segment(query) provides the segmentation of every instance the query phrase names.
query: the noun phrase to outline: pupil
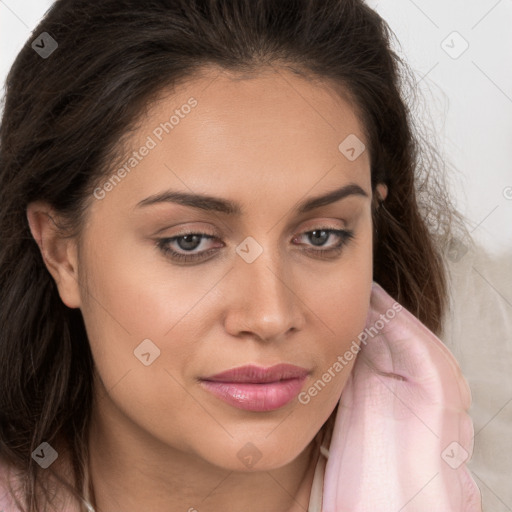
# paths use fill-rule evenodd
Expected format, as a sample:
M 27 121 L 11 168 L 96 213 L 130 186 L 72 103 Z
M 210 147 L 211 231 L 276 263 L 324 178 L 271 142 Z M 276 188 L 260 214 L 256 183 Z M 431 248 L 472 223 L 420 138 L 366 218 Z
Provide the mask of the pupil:
M 316 230 L 311 233 L 313 243 L 315 243 L 315 238 L 318 242 L 318 239 L 315 234 L 320 233 L 324 234 L 322 235 L 324 236 L 320 236 L 321 239 L 319 245 L 322 245 L 322 242 L 325 242 L 325 235 L 328 233 L 324 230 Z
M 198 240 L 200 237 L 200 235 L 194 235 L 185 235 L 181 237 L 178 241 L 180 248 L 185 249 L 183 250 L 190 249 L 195 249 L 198 245 Z M 188 242 L 188 244 L 192 244 L 191 245 L 187 245 L 187 238 L 189 240 L 196 239 L 195 242 Z

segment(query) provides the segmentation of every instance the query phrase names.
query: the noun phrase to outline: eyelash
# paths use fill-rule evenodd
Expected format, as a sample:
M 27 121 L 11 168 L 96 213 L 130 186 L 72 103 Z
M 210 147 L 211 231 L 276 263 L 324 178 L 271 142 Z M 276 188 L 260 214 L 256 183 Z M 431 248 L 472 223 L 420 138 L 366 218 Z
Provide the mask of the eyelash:
M 157 239 L 155 244 L 161 252 L 172 259 L 181 262 L 196 262 L 204 259 L 212 253 L 216 251 L 216 249 L 207 250 L 200 253 L 193 254 L 183 254 L 169 248 L 169 244 L 186 236 L 200 236 L 204 239 L 215 239 L 218 237 L 205 233 L 193 232 L 191 231 L 172 237 Z M 324 231 L 330 234 L 334 234 L 341 239 L 335 247 L 328 249 L 304 249 L 306 253 L 313 254 L 321 258 L 329 258 L 339 256 L 344 248 L 354 237 L 354 232 L 350 230 L 337 229 L 325 227 L 322 227 L 301 233 L 303 235 L 313 234 L 316 231 Z

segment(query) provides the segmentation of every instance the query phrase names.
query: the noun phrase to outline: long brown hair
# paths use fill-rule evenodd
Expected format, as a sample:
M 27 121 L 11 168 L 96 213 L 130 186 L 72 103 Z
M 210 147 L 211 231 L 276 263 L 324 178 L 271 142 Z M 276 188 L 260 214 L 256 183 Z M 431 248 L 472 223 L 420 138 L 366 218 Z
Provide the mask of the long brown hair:
M 328 79 L 351 97 L 368 134 L 373 192 L 378 183 L 386 183 L 390 192 L 379 208 L 374 204 L 374 279 L 436 334 L 440 333 L 447 302 L 447 278 L 443 256 L 446 244 L 454 235 L 466 240 L 462 216 L 453 208 L 446 190 L 440 158 L 426 133 L 415 127 L 406 97 L 416 94 L 413 74 L 392 48 L 393 33 L 383 19 L 360 0 L 102 0 L 58 0 L 53 4 L 18 55 L 8 75 L 0 135 L 0 384 L 0 451 L 5 460 L 25 476 L 22 492 L 25 510 L 33 512 L 41 510 L 36 491 L 47 476 L 30 455 L 41 443 L 65 439 L 73 466 L 77 494 L 83 485 L 86 442 L 93 394 L 92 383 L 93 362 L 80 310 L 65 307 L 29 229 L 26 213 L 27 204 L 38 199 L 49 203 L 67 222 L 60 227 L 69 236 L 79 236 L 92 192 L 124 157 L 123 137 L 133 131 L 144 109 L 161 93 L 207 65 L 245 73 L 267 66 L 287 66 L 309 76 Z M 49 36 L 59 45 L 44 59 L 31 44 L 44 32 L 47 49 L 51 48 Z

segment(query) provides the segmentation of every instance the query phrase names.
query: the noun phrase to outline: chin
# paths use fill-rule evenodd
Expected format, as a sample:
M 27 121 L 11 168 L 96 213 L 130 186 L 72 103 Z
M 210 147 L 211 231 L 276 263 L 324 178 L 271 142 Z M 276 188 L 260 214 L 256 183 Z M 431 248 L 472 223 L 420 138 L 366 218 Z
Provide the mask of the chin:
M 206 453 L 198 454 L 204 459 L 216 466 L 226 470 L 249 473 L 254 472 L 275 470 L 285 466 L 295 460 L 309 444 L 308 440 L 301 441 L 299 445 L 290 445 L 290 436 L 279 436 L 272 434 L 266 438 L 267 434 L 260 436 L 253 436 L 251 441 L 251 435 L 245 435 L 243 441 L 230 440 L 229 446 L 223 443 L 216 443 L 216 449 L 209 448 Z M 270 440 L 271 436 L 275 439 Z

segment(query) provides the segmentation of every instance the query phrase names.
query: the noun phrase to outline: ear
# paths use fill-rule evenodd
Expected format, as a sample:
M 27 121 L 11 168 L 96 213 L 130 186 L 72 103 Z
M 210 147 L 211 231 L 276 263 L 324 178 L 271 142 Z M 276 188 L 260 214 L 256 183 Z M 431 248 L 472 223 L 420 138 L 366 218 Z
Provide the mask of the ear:
M 380 201 L 384 201 L 387 196 L 388 190 L 388 186 L 383 183 L 379 183 L 376 187 Z
M 78 276 L 78 264 L 76 240 L 72 238 L 65 238 L 58 229 L 56 223 L 58 216 L 47 203 L 36 201 L 28 205 L 26 213 L 31 232 L 40 249 L 44 263 L 55 281 L 62 301 L 70 308 L 80 308 L 80 298 Z

